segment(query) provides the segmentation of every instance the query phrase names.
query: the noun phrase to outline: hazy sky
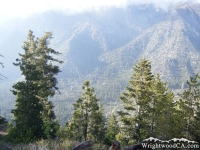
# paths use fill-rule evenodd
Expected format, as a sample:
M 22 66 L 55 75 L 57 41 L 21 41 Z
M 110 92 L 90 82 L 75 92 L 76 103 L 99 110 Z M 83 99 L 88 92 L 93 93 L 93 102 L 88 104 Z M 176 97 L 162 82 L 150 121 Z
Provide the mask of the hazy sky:
M 93 9 L 99 9 L 103 6 L 125 7 L 130 4 L 135 3 L 142 3 L 151 2 L 155 3 L 158 7 L 164 7 L 170 3 L 179 2 L 184 0 L 3 0 L 1 1 L 0 10 L 0 20 L 4 19 L 17 16 L 20 17 L 26 17 L 34 13 L 39 13 L 44 12 L 48 10 L 55 10 L 60 11 L 71 12 L 75 13 L 80 12 L 78 13 L 88 10 L 86 11 Z

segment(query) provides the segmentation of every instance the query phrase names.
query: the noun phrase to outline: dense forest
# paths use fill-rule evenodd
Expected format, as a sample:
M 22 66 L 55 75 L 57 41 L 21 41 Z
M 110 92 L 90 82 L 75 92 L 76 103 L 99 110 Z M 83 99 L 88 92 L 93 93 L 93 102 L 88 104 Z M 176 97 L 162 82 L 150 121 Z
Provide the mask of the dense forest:
M 20 69 L 24 79 L 14 84 L 12 92 L 15 97 L 15 107 L 11 112 L 15 118 L 7 122 L 4 117 L 0 117 L 0 126 L 7 128 L 6 135 L 0 137 L 0 147 L 9 144 L 26 144 L 43 141 L 52 141 L 46 143 L 51 147 L 54 142 L 59 139 L 59 149 L 72 149 L 74 142 L 78 142 L 92 140 L 95 145 L 101 145 L 98 149 L 111 145 L 113 140 L 118 140 L 122 146 L 127 146 L 139 143 L 150 137 L 158 138 L 161 140 L 169 140 L 173 138 L 185 138 L 192 141 L 200 142 L 200 77 L 198 74 L 192 77 L 187 80 L 187 87 L 177 98 L 173 91 L 169 90 L 168 86 L 164 80 L 163 82 L 158 74 L 153 74 L 151 68 L 151 62 L 145 58 L 141 58 L 133 67 L 132 75 L 130 75 L 129 82 L 120 97 L 121 104 L 114 113 L 108 116 L 100 103 L 101 97 L 97 95 L 94 88 L 89 80 L 84 81 L 82 88 L 82 94 L 71 107 L 73 108 L 70 120 L 64 120 L 65 126 L 63 127 L 59 124 L 53 109 L 54 105 L 51 100 L 55 95 L 60 93 L 56 76 L 61 71 L 59 65 L 64 62 L 55 57 L 61 54 L 49 46 L 52 35 L 50 32 L 46 32 L 41 38 L 35 38 L 32 31 L 29 31 L 27 38 L 23 46 L 24 53 L 19 55 L 14 65 Z

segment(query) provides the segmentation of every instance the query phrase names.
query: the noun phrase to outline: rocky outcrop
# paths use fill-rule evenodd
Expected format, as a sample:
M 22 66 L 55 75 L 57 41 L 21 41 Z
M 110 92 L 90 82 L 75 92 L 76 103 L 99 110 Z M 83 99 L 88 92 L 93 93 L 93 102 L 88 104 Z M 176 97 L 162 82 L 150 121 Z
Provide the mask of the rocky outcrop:
M 152 149 L 144 148 L 143 147 L 141 143 L 129 146 L 125 147 L 121 149 L 120 142 L 116 140 L 115 139 L 112 143 L 112 145 L 109 150 L 150 150 Z
M 109 150 L 121 150 L 120 143 L 119 141 L 115 140 L 112 142 L 112 145 Z
M 123 150 L 146 150 L 148 149 L 144 149 L 141 143 L 133 145 L 132 146 L 124 147 Z
M 88 141 L 84 141 L 79 144 L 72 149 L 73 150 L 91 150 L 93 145 L 93 142 L 90 140 L 86 140 Z

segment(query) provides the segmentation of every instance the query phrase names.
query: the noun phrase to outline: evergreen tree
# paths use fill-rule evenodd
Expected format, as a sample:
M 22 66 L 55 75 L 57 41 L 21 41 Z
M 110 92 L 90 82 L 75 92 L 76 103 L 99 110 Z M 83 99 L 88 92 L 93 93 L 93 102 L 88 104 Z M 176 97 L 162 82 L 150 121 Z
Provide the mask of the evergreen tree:
M 107 145 L 111 145 L 113 140 L 117 139 L 114 137 L 119 133 L 119 129 L 118 122 L 116 119 L 116 117 L 113 113 L 109 118 L 107 122 L 106 130 L 107 128 L 105 138 L 105 142 Z
M 188 89 L 183 92 L 182 97 L 180 100 L 180 105 L 181 109 L 183 112 L 184 117 L 183 118 L 184 122 L 183 126 L 183 130 L 185 133 L 185 138 L 193 140 L 192 139 L 192 132 L 194 133 L 198 133 L 194 130 L 197 130 L 194 128 L 198 123 L 199 125 L 199 116 L 200 96 L 200 92 L 199 85 L 200 87 L 199 76 L 197 75 L 194 77 L 190 77 L 190 79 L 191 80 L 187 81 Z M 190 127 L 192 126 L 194 127 L 192 128 Z M 193 129 L 194 131 L 191 130 Z M 195 116 L 196 114 L 196 118 Z
M 24 143 L 42 138 L 46 138 L 50 134 L 52 121 L 55 117 L 53 110 L 53 104 L 48 101 L 48 97 L 54 95 L 55 91 L 53 88 L 57 89 L 54 75 L 56 75 L 59 71 L 59 67 L 51 64 L 50 61 L 60 62 L 52 57 L 50 54 L 59 54 L 52 49 L 48 47 L 48 41 L 51 37 L 51 33 L 47 33 L 40 39 L 35 40 L 34 36 L 32 31 L 29 31 L 27 39 L 24 43 L 23 48 L 26 54 L 19 54 L 21 58 L 16 60 L 19 63 L 14 63 L 14 65 L 19 66 L 23 76 L 25 77 L 25 81 L 20 81 L 13 85 L 14 90 L 12 90 L 13 94 L 16 95 L 16 108 L 12 110 L 15 118 L 14 121 L 15 126 L 11 129 L 8 135 L 15 143 L 20 143 L 20 142 Z
M 191 139 L 199 143 L 200 143 L 200 131 L 199 126 L 200 128 L 200 106 L 198 103 L 196 114 L 195 114 L 193 122 L 191 124 Z
M 104 117 L 102 108 L 98 105 L 99 99 L 96 97 L 94 89 L 90 87 L 90 83 L 89 81 L 85 81 L 83 86 L 82 88 L 84 91 L 81 98 L 78 99 L 74 105 L 74 112 L 71 120 L 72 121 L 67 124 L 66 129 L 68 136 L 73 139 L 78 141 L 91 139 L 95 141 L 95 142 L 99 141 L 99 142 L 103 140 L 104 136 Z
M 83 103 L 82 99 L 78 99 L 74 105 L 73 103 L 74 108 L 74 112 L 70 122 L 67 122 L 66 125 L 66 131 L 67 137 L 74 140 L 79 141 L 83 140 L 83 119 L 85 118 L 82 118 L 83 112 Z
M 39 80 L 38 73 L 34 64 L 33 66 L 33 62 L 35 62 L 35 57 L 34 52 L 36 48 L 36 46 L 32 32 L 29 32 L 27 39 L 24 43 L 23 50 L 24 48 L 25 54 L 19 54 L 22 60 L 16 59 L 20 62 L 14 65 L 19 66 L 21 71 L 25 78 L 25 81 L 20 81 L 13 85 L 14 90 L 12 91 L 15 96 L 16 94 L 16 108 L 12 110 L 12 114 L 13 113 L 15 118 L 14 121 L 15 125 L 13 129 L 10 131 L 9 136 L 11 136 L 12 140 L 17 143 L 20 142 L 29 142 L 30 139 L 35 140 L 41 137 L 42 129 L 42 121 L 40 115 L 41 110 L 42 112 L 42 107 L 40 103 L 39 104 L 39 99 L 35 96 L 37 93 L 37 85 L 35 85 L 32 81 Z
M 171 139 L 175 137 L 182 137 L 181 130 L 181 125 L 182 119 L 180 115 L 180 113 L 176 108 L 177 105 L 176 104 L 174 101 L 174 93 L 170 92 L 165 82 L 162 82 L 158 74 L 154 76 L 154 81 L 152 84 L 152 90 L 153 94 L 152 99 L 151 110 L 148 112 L 151 113 L 152 118 L 151 119 L 151 136 L 156 137 L 158 137 L 163 140 L 167 140 Z
M 51 55 L 56 55 L 60 54 L 60 53 L 49 47 L 50 42 L 49 42 L 52 37 L 52 35 L 50 32 L 46 32 L 44 36 L 41 38 L 37 39 L 37 48 L 35 52 L 37 58 L 35 62 L 35 63 L 37 67 L 36 68 L 38 71 L 40 80 L 35 81 L 35 85 L 36 83 L 38 88 L 37 97 L 40 101 L 43 107 L 41 114 L 42 114 L 43 125 L 43 129 L 46 137 L 51 138 L 49 137 L 54 137 L 56 132 L 56 128 L 59 128 L 58 124 L 55 120 L 56 117 L 53 110 L 54 107 L 52 102 L 48 100 L 49 97 L 53 97 L 54 96 L 56 91 L 60 92 L 59 91 L 57 86 L 57 80 L 55 77 L 60 71 L 59 66 L 53 64 L 57 63 L 61 63 L 63 62 L 55 58 Z
M 103 107 L 98 104 L 99 103 L 93 102 L 95 103 L 90 103 L 93 105 L 91 109 L 89 110 L 91 111 L 89 125 L 88 130 L 88 134 L 89 132 L 88 137 L 91 139 L 93 139 L 93 141 L 101 143 L 101 141 L 102 143 L 105 137 L 105 122 L 104 113 L 102 108 Z
M 124 109 L 123 111 L 119 111 L 118 113 L 120 117 L 120 121 L 122 122 L 120 129 L 121 134 L 125 135 L 126 141 L 130 144 L 137 142 L 137 143 L 142 141 L 144 139 L 149 137 L 151 128 L 150 127 L 150 114 L 148 110 L 150 110 L 150 105 L 152 101 L 152 95 L 151 87 L 153 80 L 153 76 L 151 72 L 151 65 L 149 61 L 145 59 L 141 59 L 133 68 L 133 76 L 132 74 L 131 79 L 129 82 L 130 86 L 126 87 L 126 92 L 122 93 L 121 99 L 124 105 Z
M 129 82 L 130 86 L 126 88 L 126 92 L 122 93 L 121 99 L 124 105 L 124 110 L 118 112 L 121 122 L 120 133 L 116 136 L 120 139 L 126 144 L 138 143 L 145 139 L 149 137 L 158 137 L 164 140 L 175 137 L 181 137 L 180 130 L 181 126 L 179 125 L 181 121 L 181 116 L 180 118 L 181 113 L 176 109 L 176 104 L 174 101 L 174 94 L 168 90 L 166 83 L 162 82 L 159 75 L 153 75 L 151 72 L 151 65 L 149 61 L 145 59 L 141 59 L 133 68 L 133 74 Z

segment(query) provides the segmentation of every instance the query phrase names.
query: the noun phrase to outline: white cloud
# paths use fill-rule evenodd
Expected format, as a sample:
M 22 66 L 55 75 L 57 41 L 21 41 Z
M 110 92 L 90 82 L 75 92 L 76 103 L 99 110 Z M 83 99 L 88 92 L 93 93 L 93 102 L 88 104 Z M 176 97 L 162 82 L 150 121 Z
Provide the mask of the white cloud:
M 44 12 L 48 10 L 66 11 L 66 10 L 70 12 L 80 12 L 97 8 L 99 8 L 102 6 L 107 6 L 124 7 L 130 4 L 147 3 L 152 2 L 156 4 L 156 6 L 165 8 L 169 3 L 173 3 L 183 1 L 183 0 L 132 0 L 2 0 L 0 6 L 0 20 L 5 19 L 9 17 L 14 17 L 18 16 L 22 17 L 26 17 L 34 13 L 39 13 Z M 200 0 L 196 0 L 199 1 L 200 1 Z
M 43 12 L 49 10 L 64 10 L 75 11 L 79 12 L 90 9 L 95 7 L 104 6 L 125 6 L 127 1 L 125 0 L 103 0 L 99 1 L 93 0 L 3 0 L 5 1 L 1 2 L 0 9 L 0 13 L 1 17 L 3 15 L 9 17 L 16 16 L 25 17 L 33 13 L 38 13 Z

